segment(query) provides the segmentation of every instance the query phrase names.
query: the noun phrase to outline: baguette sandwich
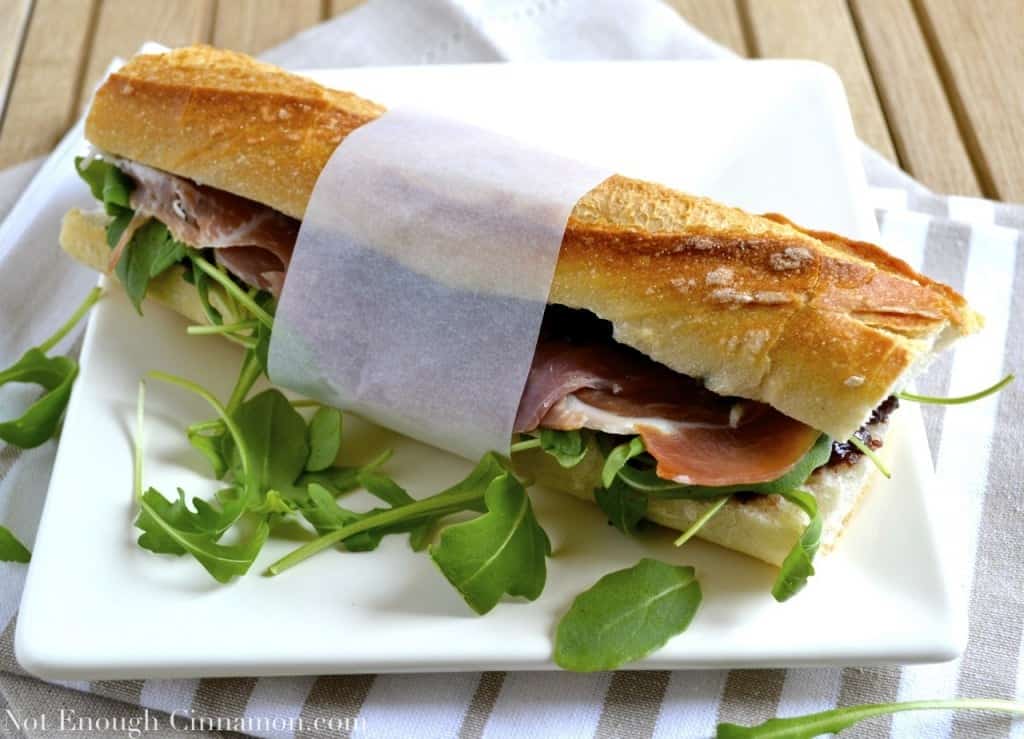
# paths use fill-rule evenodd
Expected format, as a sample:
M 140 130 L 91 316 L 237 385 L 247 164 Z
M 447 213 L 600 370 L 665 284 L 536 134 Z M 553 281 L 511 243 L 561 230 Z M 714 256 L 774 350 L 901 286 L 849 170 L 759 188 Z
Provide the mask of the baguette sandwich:
M 518 472 L 547 486 L 586 498 L 622 492 L 647 495 L 645 518 L 684 531 L 716 503 L 727 500 L 696 535 L 778 566 L 809 524 L 806 509 L 775 493 L 800 487 L 817 498 L 823 550 L 831 547 L 877 473 L 864 450 L 883 452 L 896 392 L 938 352 L 981 327 L 981 320 L 955 291 L 920 274 L 877 246 L 799 227 L 778 215 L 758 216 L 661 186 L 615 175 L 579 199 L 566 226 L 542 331 L 515 426 L 520 438 L 538 440 L 512 456 Z M 386 112 L 383 107 L 353 94 L 328 89 L 240 54 L 203 47 L 137 57 L 106 79 L 87 114 L 86 136 L 98 153 L 78 166 L 107 210 L 69 212 L 64 219 L 60 244 L 73 258 L 100 271 L 115 271 L 135 302 L 147 294 L 199 324 L 232 309 L 215 283 L 203 289 L 175 244 L 207 251 L 231 279 L 272 299 L 280 294 L 301 220 L 320 171 L 346 134 Z

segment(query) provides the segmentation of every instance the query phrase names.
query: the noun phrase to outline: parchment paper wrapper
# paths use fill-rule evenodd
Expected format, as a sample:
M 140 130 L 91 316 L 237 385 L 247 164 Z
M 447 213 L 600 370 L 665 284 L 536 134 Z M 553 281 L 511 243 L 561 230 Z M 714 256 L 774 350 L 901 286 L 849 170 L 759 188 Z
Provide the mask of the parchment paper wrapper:
M 274 383 L 359 415 L 424 442 L 473 459 L 490 450 L 507 452 L 521 394 L 525 385 L 568 216 L 579 198 L 613 173 L 526 146 L 501 135 L 417 111 L 397 109 L 351 133 L 336 150 L 318 179 L 305 215 L 277 311 L 270 350 L 269 375 Z

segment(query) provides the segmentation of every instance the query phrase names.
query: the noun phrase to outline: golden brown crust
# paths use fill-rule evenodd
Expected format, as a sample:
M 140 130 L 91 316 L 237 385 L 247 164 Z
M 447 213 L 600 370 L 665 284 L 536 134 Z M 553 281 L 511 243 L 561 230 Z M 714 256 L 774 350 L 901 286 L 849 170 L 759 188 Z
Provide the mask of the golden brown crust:
M 104 150 L 270 205 L 294 218 L 301 218 L 320 171 L 341 140 L 354 129 L 380 115 L 385 108 L 350 93 L 330 90 L 306 79 L 256 61 L 243 54 L 198 45 L 159 55 L 139 55 L 109 77 L 97 92 L 86 121 L 86 137 Z
M 778 215 L 758 216 L 657 185 L 614 175 L 581 198 L 569 218 L 549 301 L 587 309 L 613 322 L 617 338 L 680 372 L 703 379 L 715 392 L 757 399 L 834 436 L 846 438 L 882 400 L 951 340 L 979 329 L 981 320 L 952 289 L 928 279 L 874 245 L 799 228 Z M 351 94 L 330 90 L 237 53 L 193 46 L 161 55 L 136 57 L 101 86 L 87 120 L 87 138 L 104 150 L 256 200 L 300 218 L 320 171 L 343 136 L 381 114 L 385 108 Z

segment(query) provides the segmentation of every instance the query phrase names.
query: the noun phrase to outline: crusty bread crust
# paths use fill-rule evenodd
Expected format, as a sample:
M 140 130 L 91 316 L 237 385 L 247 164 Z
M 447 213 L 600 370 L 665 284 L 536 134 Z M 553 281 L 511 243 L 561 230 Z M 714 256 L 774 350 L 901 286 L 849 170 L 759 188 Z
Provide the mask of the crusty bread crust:
M 758 400 L 837 438 L 847 438 L 882 400 L 905 383 L 938 349 L 980 327 L 981 320 L 952 289 L 928 279 L 876 246 L 799 228 L 779 216 L 756 216 L 658 185 L 614 175 L 581 198 L 568 221 L 549 301 L 589 310 L 613 322 L 616 338 L 680 372 L 701 379 L 715 392 Z M 382 114 L 385 108 L 351 94 L 331 90 L 238 53 L 192 46 L 160 55 L 136 57 L 107 80 L 97 93 L 87 120 L 86 135 L 100 149 L 262 202 L 296 218 L 302 216 L 319 173 L 340 141 L 352 130 Z
M 730 502 L 698 533 L 699 537 L 775 565 L 780 564 L 806 525 L 807 517 L 799 508 L 774 495 L 744 503 Z M 817 497 L 823 520 L 821 551 L 826 552 L 832 547 L 876 476 L 875 467 L 862 458 L 856 465 L 818 470 L 805 485 Z M 517 473 L 555 490 L 593 501 L 593 489 L 599 485 L 602 465 L 600 452 L 592 446 L 582 463 L 570 470 L 563 469 L 546 453 L 536 450 L 516 454 L 513 460 Z M 60 238 L 61 247 L 72 257 L 89 267 L 101 271 L 106 267 L 110 252 L 105 240 L 105 229 L 109 219 L 101 211 L 85 212 L 73 209 L 64 217 Z M 151 282 L 147 298 L 161 303 L 196 323 L 207 323 L 196 290 L 182 279 L 181 268 L 175 267 Z M 685 531 L 710 505 L 699 501 L 652 499 L 647 518 L 668 527 Z M 210 285 L 210 300 L 226 316 L 231 315 L 219 287 Z M 886 428 L 872 427 L 873 434 L 883 439 Z M 880 450 L 884 458 L 891 451 L 888 443 Z

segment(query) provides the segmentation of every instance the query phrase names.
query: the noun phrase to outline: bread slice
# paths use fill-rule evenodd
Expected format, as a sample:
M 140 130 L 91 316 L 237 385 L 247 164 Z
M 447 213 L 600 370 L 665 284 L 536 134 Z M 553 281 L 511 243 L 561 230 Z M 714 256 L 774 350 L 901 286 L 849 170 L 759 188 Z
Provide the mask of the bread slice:
M 780 564 L 807 524 L 807 515 L 796 506 L 776 496 L 757 497 L 745 502 L 731 501 L 702 528 L 698 536 L 775 565 Z M 818 469 L 805 486 L 815 494 L 823 519 L 821 551 L 826 552 L 834 545 L 846 522 L 870 487 L 876 475 L 875 467 L 863 457 L 854 464 Z M 518 473 L 551 489 L 593 501 L 593 489 L 599 485 L 603 457 L 592 447 L 578 466 L 569 470 L 560 467 L 552 457 L 537 449 L 516 454 L 513 460 Z M 60 238 L 61 246 L 69 255 L 90 268 L 101 271 L 106 267 L 110 252 L 105 239 L 105 231 L 109 218 L 100 211 L 87 212 L 72 210 L 64 217 Z M 207 320 L 194 287 L 183 281 L 181 268 L 176 267 L 161 275 L 150 283 L 147 299 L 153 299 L 196 323 L 205 324 Z M 650 520 L 680 531 L 685 530 L 705 511 L 709 504 L 697 501 L 652 499 L 647 516 Z M 218 285 L 211 285 L 209 295 L 212 303 L 225 315 L 231 315 Z M 885 439 L 887 424 L 876 424 L 869 427 L 874 438 Z M 880 452 L 883 456 L 890 451 L 887 443 Z
M 651 183 L 613 175 L 577 201 L 567 226 L 548 302 L 586 309 L 612 322 L 615 338 L 681 373 L 699 378 L 715 393 L 755 399 L 832 436 L 845 439 L 864 422 L 874 408 L 949 343 L 980 328 L 981 320 L 955 291 L 920 274 L 874 245 L 800 228 L 778 215 L 758 216 Z M 344 136 L 385 112 L 383 107 L 350 93 L 334 91 L 237 53 L 199 46 L 135 58 L 110 77 L 97 92 L 86 122 L 86 137 L 102 150 L 264 203 L 293 217 L 301 218 L 320 171 Z

